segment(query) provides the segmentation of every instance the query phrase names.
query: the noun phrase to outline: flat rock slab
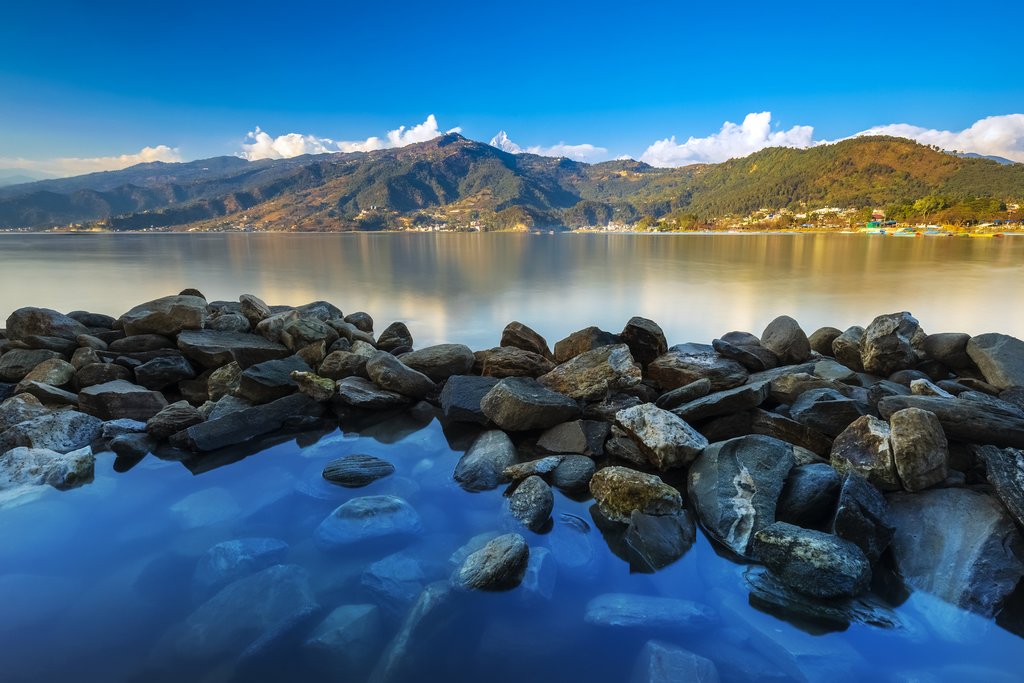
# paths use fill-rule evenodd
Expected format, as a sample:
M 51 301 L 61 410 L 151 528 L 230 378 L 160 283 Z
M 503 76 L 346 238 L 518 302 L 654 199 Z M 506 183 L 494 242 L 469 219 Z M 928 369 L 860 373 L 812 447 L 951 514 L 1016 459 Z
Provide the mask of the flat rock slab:
M 569 397 L 548 389 L 534 379 L 522 377 L 504 378 L 490 390 L 481 401 L 481 407 L 485 415 L 498 426 L 508 431 L 521 431 L 548 428 L 560 423 L 575 419 L 580 416 L 581 412 L 579 405 Z
M 167 401 L 160 392 L 150 390 L 123 380 L 117 380 L 84 388 L 79 394 L 79 404 L 81 411 L 105 420 L 125 418 L 142 421 L 147 421 L 167 406 Z
M 252 365 L 270 360 L 281 359 L 293 354 L 287 347 L 255 334 L 206 330 L 187 330 L 180 333 L 177 341 L 178 347 L 185 356 L 208 369 L 218 368 L 235 361 L 244 369 Z
M 266 403 L 294 393 L 298 390 L 298 384 L 292 376 L 293 372 L 312 372 L 310 366 L 298 356 L 290 356 L 282 359 L 267 361 L 251 366 L 242 372 L 236 395 L 254 403 Z
M 685 420 L 690 422 L 752 409 L 758 407 L 768 398 L 771 386 L 770 382 L 763 381 L 746 384 L 735 388 L 707 395 L 675 408 L 671 412 Z
M 269 403 L 236 411 L 187 428 L 172 437 L 172 442 L 177 446 L 200 452 L 212 451 L 249 440 L 253 438 L 278 430 L 289 420 L 298 417 L 312 416 L 319 417 L 323 412 L 322 404 L 303 394 L 294 394 Z
M 971 443 L 993 445 L 1001 447 L 1024 448 L 1024 418 L 1013 412 L 999 410 L 979 402 L 956 398 L 952 399 L 927 396 L 892 396 L 881 399 L 878 405 L 879 414 L 886 420 L 899 410 L 914 407 L 931 412 L 937 417 L 947 437 L 951 440 L 966 441 Z
M 365 486 L 377 480 L 395 473 L 395 466 L 380 458 L 371 455 L 359 454 L 354 454 L 331 461 L 325 466 L 322 475 L 325 480 L 349 488 L 357 488 Z
M 1024 387 L 1024 341 L 1007 335 L 992 333 L 972 337 L 966 346 L 967 353 L 981 371 L 988 383 L 1001 390 L 1017 387 Z
M 717 620 L 717 614 L 708 606 L 686 600 L 672 598 L 623 593 L 606 593 L 593 598 L 586 606 L 584 621 L 590 625 L 616 628 L 679 631 L 696 631 L 714 624 Z
M 360 377 L 347 377 L 337 382 L 337 398 L 343 403 L 354 408 L 373 410 L 381 410 L 404 406 L 411 402 L 410 398 L 396 392 L 383 389 L 367 379 Z

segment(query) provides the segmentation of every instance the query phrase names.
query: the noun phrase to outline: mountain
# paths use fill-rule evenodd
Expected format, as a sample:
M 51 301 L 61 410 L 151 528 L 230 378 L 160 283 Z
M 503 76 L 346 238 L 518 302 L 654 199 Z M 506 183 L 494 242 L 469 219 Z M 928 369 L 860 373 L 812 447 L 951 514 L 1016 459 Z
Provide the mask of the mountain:
M 28 183 L 48 178 L 52 176 L 38 172 L 22 169 L 0 169 L 0 187 Z
M 960 152 L 955 155 L 964 158 L 976 158 L 992 160 L 1004 165 L 1011 165 L 1018 162 L 1002 157 L 993 155 L 986 155 L 970 152 Z
M 774 148 L 722 163 L 665 169 L 626 159 L 593 164 L 523 153 L 511 153 L 452 133 L 427 142 L 372 152 L 326 154 L 252 162 L 230 156 L 185 163 L 147 163 L 122 170 L 0 188 L 0 227 L 34 227 L 101 221 L 118 230 L 198 224 L 204 229 L 243 225 L 260 229 L 329 230 L 375 229 L 439 224 L 495 229 L 595 225 L 685 214 L 696 220 L 787 207 L 914 207 L 914 202 L 930 196 L 928 206 L 954 207 L 969 200 L 989 211 L 1001 210 L 1001 202 L 1024 200 L 1024 164 L 1003 165 L 991 160 L 953 156 L 902 138 L 862 137 L 806 149 Z

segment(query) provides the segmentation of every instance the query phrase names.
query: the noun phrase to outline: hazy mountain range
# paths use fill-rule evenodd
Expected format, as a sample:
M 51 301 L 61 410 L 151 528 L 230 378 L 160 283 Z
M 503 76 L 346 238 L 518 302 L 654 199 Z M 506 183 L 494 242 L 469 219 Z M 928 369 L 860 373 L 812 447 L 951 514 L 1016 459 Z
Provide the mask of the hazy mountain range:
M 591 164 L 525 153 L 515 154 L 452 133 L 427 142 L 372 152 L 308 155 L 289 159 L 249 161 L 232 156 L 181 163 L 145 163 L 122 170 L 0 187 L 0 227 L 36 227 L 104 221 L 115 229 L 165 227 L 201 222 L 206 226 L 242 224 L 275 229 L 322 230 L 374 229 L 421 224 L 480 225 L 487 229 L 565 225 L 600 225 L 614 220 L 628 222 L 682 212 L 705 219 L 730 214 L 744 214 L 765 207 L 868 207 L 910 203 L 927 196 L 942 196 L 954 200 L 982 197 L 1002 201 L 1024 200 L 1024 165 L 946 153 L 902 138 L 862 137 L 806 149 L 774 148 L 722 163 L 666 169 L 630 160 Z

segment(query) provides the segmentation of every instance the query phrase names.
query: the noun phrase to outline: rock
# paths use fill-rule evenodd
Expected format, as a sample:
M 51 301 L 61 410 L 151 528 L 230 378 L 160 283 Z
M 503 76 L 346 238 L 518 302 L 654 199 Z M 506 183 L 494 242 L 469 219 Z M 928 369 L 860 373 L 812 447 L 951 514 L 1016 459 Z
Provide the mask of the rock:
M 322 405 L 304 394 L 294 394 L 269 403 L 235 411 L 190 427 L 175 435 L 172 441 L 176 446 L 198 452 L 212 451 L 228 446 L 241 443 L 250 439 L 279 430 L 288 422 L 298 417 L 310 416 L 319 417 L 323 411 Z
M 859 418 L 867 414 L 866 406 L 841 394 L 833 389 L 823 388 L 803 392 L 792 405 L 789 412 L 792 419 L 814 430 L 831 437 L 836 437 Z
M 59 406 L 64 405 L 77 406 L 78 402 L 76 393 L 75 394 L 41 382 L 24 380 L 17 387 L 18 391 L 29 394 L 37 398 L 45 404 L 51 406 Z
M 181 381 L 195 378 L 196 374 L 189 362 L 182 356 L 169 356 L 151 360 L 136 368 L 135 373 L 136 381 L 142 386 L 152 390 L 162 390 Z
M 178 296 L 164 297 L 135 306 L 119 318 L 128 336 L 143 334 L 157 334 L 173 336 L 184 330 L 198 330 L 202 328 L 206 314 L 207 302 L 199 296 Z
M 257 404 L 267 403 L 294 393 L 298 390 L 297 382 L 292 377 L 292 371 L 312 372 L 311 368 L 297 356 L 291 356 L 284 359 L 267 361 L 253 365 L 242 371 L 239 386 L 236 395 Z
M 758 409 L 746 413 L 750 423 L 744 423 L 745 433 L 731 434 L 728 438 L 750 434 L 758 434 L 773 437 L 808 450 L 821 457 L 827 457 L 832 447 L 832 439 L 804 425 L 776 413 Z M 713 440 L 723 440 L 721 437 Z
M 277 539 L 256 537 L 236 539 L 219 543 L 210 548 L 198 561 L 193 578 L 193 585 L 197 592 L 203 595 L 208 595 L 231 583 L 269 567 L 284 562 L 289 548 L 288 544 Z
M 786 373 L 773 378 L 770 383 L 770 396 L 773 401 L 783 404 L 793 404 L 803 393 L 817 389 L 828 389 L 845 396 L 851 389 L 840 382 L 805 373 Z
M 87 365 L 94 364 L 102 362 L 94 349 L 84 347 L 76 350 L 71 357 L 71 364 L 74 369 L 78 370 Z
M 481 400 L 481 408 L 485 416 L 500 428 L 509 431 L 520 431 L 549 428 L 559 423 L 575 419 L 580 415 L 580 409 L 577 403 L 568 397 L 548 389 L 534 379 L 522 377 L 501 379 Z
M 539 378 L 539 382 L 548 388 L 578 400 L 597 400 L 603 398 L 610 392 L 628 389 L 637 385 L 642 381 L 642 370 L 634 360 L 629 348 L 624 344 L 615 344 L 584 352 L 561 364 Z
M 384 390 L 368 380 L 361 377 L 348 377 L 337 382 L 338 399 L 343 403 L 352 407 L 373 410 L 379 410 L 408 405 L 410 398 L 392 391 Z
M 344 341 L 351 345 L 358 341 L 369 344 L 376 351 L 375 341 L 371 332 L 366 332 L 361 330 L 353 324 L 336 319 L 326 321 L 339 335 L 339 341 Z M 399 349 L 405 349 L 405 352 L 412 351 L 411 347 L 405 346 L 401 346 L 390 352 L 395 353 Z M 333 348 L 338 342 L 332 345 Z
M 399 552 L 387 556 L 369 565 L 362 573 L 360 580 L 361 587 L 373 595 L 376 602 L 389 612 L 403 614 L 420 595 L 427 580 L 423 565 L 409 553 Z
M 514 347 L 540 355 L 552 361 L 553 356 L 544 337 L 529 327 L 517 321 L 507 324 L 502 333 L 499 347 Z
M 967 345 L 970 339 L 970 335 L 962 333 L 941 333 L 928 335 L 923 340 L 922 349 L 927 357 L 937 361 L 950 368 L 959 369 L 971 368 L 975 364 L 967 352 Z
M 788 316 L 779 316 L 769 323 L 761 335 L 761 345 L 774 353 L 782 365 L 799 364 L 811 358 L 811 347 L 807 336 L 794 319 Z
M 240 384 L 242 369 L 236 362 L 232 362 L 214 371 L 209 376 L 207 382 L 209 400 L 218 401 L 225 396 L 232 395 L 237 391 Z
M 811 349 L 819 354 L 823 356 L 833 356 L 833 341 L 844 333 L 837 328 L 827 326 L 818 329 L 811 334 L 808 339 Z
M 550 453 L 575 453 L 593 457 L 600 457 L 604 451 L 604 443 L 608 436 L 609 428 L 607 422 L 590 420 L 576 420 L 556 425 L 546 430 L 537 441 L 537 448 Z
M 40 336 L 33 335 L 22 338 L 15 343 L 31 349 L 49 350 L 59 353 L 65 357 L 69 356 L 78 346 L 76 341 L 56 337 Z
M 480 405 L 483 398 L 498 382 L 496 378 L 465 375 L 457 375 L 449 378 L 442 391 L 439 399 L 443 417 L 446 422 L 462 422 L 483 425 L 488 424 L 488 418 L 484 415 Z
M 414 347 L 414 341 L 411 333 L 403 322 L 395 322 L 386 328 L 380 335 L 377 341 L 377 348 L 383 351 L 389 352 L 401 347 Z
M 949 456 L 947 440 L 938 419 L 933 413 L 917 408 L 908 408 L 897 411 L 890 416 L 891 443 L 892 455 L 896 471 L 905 489 L 909 491 L 919 491 L 944 481 L 947 477 Z
M 796 467 L 791 470 L 778 502 L 775 516 L 777 520 L 808 528 L 816 528 L 832 516 L 836 507 L 842 478 L 831 465 L 820 463 Z
M 24 307 L 16 310 L 7 318 L 6 325 L 7 338 L 14 341 L 22 340 L 28 337 L 36 336 L 45 337 L 54 337 L 73 341 L 80 335 L 89 333 L 89 329 L 79 322 L 54 310 L 44 308 Z
M 207 330 L 185 330 L 177 338 L 178 347 L 186 357 L 207 369 L 220 368 L 234 361 L 243 369 L 262 362 L 286 358 L 292 354 L 287 347 L 256 334 Z
M 696 528 L 692 519 L 685 510 L 674 514 L 662 515 L 652 515 L 633 510 L 624 538 L 628 552 L 631 571 L 654 572 L 668 566 L 683 556 L 692 546 L 696 538 Z
M 509 533 L 498 537 L 490 541 L 481 549 L 468 556 L 453 578 L 453 584 L 472 590 L 499 591 L 512 589 L 520 584 L 525 574 L 528 565 L 530 552 L 525 538 L 519 534 Z
M 739 555 L 748 556 L 753 534 L 774 523 L 777 503 L 788 475 L 795 463 L 792 445 L 773 438 L 757 435 L 740 437 L 709 445 L 690 468 L 688 490 L 695 509 L 706 530 L 715 538 Z
M 335 395 L 336 389 L 336 384 L 334 380 L 309 372 L 297 371 L 292 371 L 291 377 L 295 382 L 300 392 L 311 397 L 316 401 L 323 402 L 330 400 Z
M 682 405 L 706 396 L 711 392 L 711 383 L 709 379 L 704 378 L 691 383 L 664 393 L 657 399 L 656 404 L 658 407 L 666 410 L 672 410 Z
M 149 435 L 158 440 L 166 439 L 176 433 L 194 425 L 202 423 L 204 419 L 197 409 L 185 401 L 179 401 L 165 407 L 147 421 L 146 430 Z
M 133 372 L 126 367 L 112 363 L 101 363 L 85 365 L 78 370 L 74 379 L 74 384 L 80 391 L 86 388 L 119 380 L 129 382 L 133 377 Z
M 330 352 L 324 359 L 318 369 L 320 375 L 331 379 L 338 380 L 354 376 L 365 377 L 368 358 L 359 354 L 341 350 Z
M 684 681 L 688 683 L 719 683 L 720 680 L 717 669 L 712 661 L 677 646 L 659 641 L 652 640 L 645 643 L 634 665 L 630 683 L 676 683 Z
M 739 386 L 735 388 L 707 395 L 673 409 L 672 413 L 689 422 L 730 414 L 755 408 L 761 405 L 768 398 L 772 384 L 767 381 L 760 381 Z
M 345 316 L 344 321 L 353 325 L 362 332 L 371 333 L 373 332 L 373 319 L 368 313 L 362 312 L 356 312 Z
M 857 373 L 836 361 L 826 358 L 815 363 L 814 368 L 814 375 L 828 381 L 849 384 L 858 384 L 859 380 Z
M 92 449 L 88 446 L 65 454 L 45 448 L 32 448 L 20 446 L 7 450 L 0 458 L 0 491 L 20 486 L 33 485 L 49 485 L 60 490 L 68 490 L 93 481 L 95 460 Z
M 997 496 L 1019 525 L 1024 526 L 1024 452 L 1018 449 L 999 449 L 993 446 L 972 447 L 972 451 L 985 466 L 987 480 L 993 487 Z
M 143 421 L 148 420 L 168 405 L 162 394 L 123 380 L 117 380 L 87 387 L 79 392 L 79 404 L 82 412 L 93 415 L 103 420 L 127 418 Z
M 176 348 L 174 340 L 166 336 L 158 334 L 139 334 L 112 341 L 108 346 L 108 351 L 123 354 L 142 353 Z
M 828 529 L 832 534 L 849 541 L 860 547 L 871 564 L 876 563 L 891 542 L 893 531 L 885 498 L 878 489 L 863 477 L 854 473 L 849 473 L 843 479 L 834 513 Z
M 781 581 L 796 591 L 819 598 L 834 598 L 853 597 L 867 591 L 871 580 L 871 567 L 866 557 L 858 546 L 833 535 L 802 528 L 783 522 L 777 522 L 756 532 L 751 549 L 755 558 L 766 566 Z
M 439 581 L 427 586 L 408 613 L 394 638 L 386 648 L 369 679 L 370 683 L 396 683 L 400 681 L 415 680 L 424 671 L 420 661 L 424 647 L 435 650 L 451 642 L 446 628 L 459 611 L 453 609 L 453 590 L 448 583 Z
M 533 475 L 522 481 L 515 489 L 509 498 L 509 510 L 512 516 L 533 532 L 538 532 L 543 529 L 550 519 L 554 503 L 553 493 L 547 483 L 537 475 Z
M 1012 520 L 999 503 L 986 494 L 962 488 L 930 489 L 915 494 L 895 493 L 887 497 L 891 518 L 896 530 L 892 543 L 892 553 L 896 568 L 906 583 L 914 588 L 934 595 L 962 608 L 990 618 L 997 613 L 1005 597 L 1012 592 L 1024 574 L 1024 542 Z
M 421 528 L 420 516 L 406 501 L 398 497 L 389 495 L 359 497 L 352 499 L 337 508 L 323 520 L 316 530 L 314 538 L 318 547 L 327 550 L 344 547 L 371 540 L 407 537 L 418 533 Z
M 507 467 L 502 471 L 506 481 L 519 482 L 530 476 L 537 475 L 543 478 L 551 475 L 566 456 L 557 455 L 559 456 L 549 456 L 521 463 L 514 464 Z
M 223 332 L 244 333 L 248 333 L 252 328 L 251 324 L 243 314 L 239 313 L 226 313 L 218 316 L 210 320 L 207 325 L 207 329 Z
M 711 383 L 711 391 L 723 391 L 746 383 L 749 374 L 745 368 L 735 361 L 721 356 L 708 347 L 674 347 L 666 353 L 651 362 L 647 369 L 648 377 L 664 392 L 687 385 L 702 379 L 708 379 Z
M 917 356 L 911 342 L 920 329 L 917 320 L 906 312 L 877 316 L 865 330 L 861 346 L 861 358 L 864 370 L 869 373 L 886 377 L 897 371 L 912 368 L 917 362 Z
M 627 524 L 630 522 L 634 511 L 654 515 L 674 515 L 682 509 L 682 497 L 676 489 L 666 484 L 656 475 L 643 473 L 626 467 L 613 466 L 600 469 L 593 476 L 590 482 L 590 490 L 601 513 L 609 519 Z
M 587 624 L 603 627 L 694 632 L 707 628 L 717 620 L 717 615 L 710 607 L 686 600 L 672 598 L 620 593 L 607 593 L 598 596 L 589 601 L 586 607 L 584 619 Z
M 0 433 L 0 454 L 18 446 L 47 449 L 63 453 L 80 450 L 91 444 L 102 432 L 102 421 L 77 411 L 65 410 L 39 416 L 16 424 Z
M 833 442 L 830 461 L 833 467 L 840 473 L 854 472 L 863 476 L 873 484 L 885 491 L 899 490 L 901 486 L 894 463 L 890 440 L 891 434 L 889 425 L 884 421 L 870 415 L 865 415 L 854 421 Z
M 324 661 L 323 668 L 343 677 L 358 680 L 373 661 L 383 632 L 383 623 L 379 608 L 374 604 L 341 605 L 330 613 L 312 633 L 303 645 L 303 649 L 315 659 Z
M 37 397 L 24 394 L 19 394 L 6 399 L 0 405 L 0 433 L 19 423 L 49 414 L 49 409 L 45 408 Z
M 254 329 L 261 321 L 267 318 L 272 314 L 271 310 L 267 304 L 257 297 L 250 294 L 244 294 L 239 297 L 240 307 L 240 312 Z
M 1007 335 L 991 333 L 972 337 L 966 346 L 966 352 L 978 367 L 987 382 L 1001 391 L 1015 387 L 1024 387 L 1024 341 Z
M 455 468 L 454 478 L 466 491 L 481 491 L 494 489 L 500 484 L 511 481 L 504 473 L 505 469 L 515 464 L 519 460 L 514 444 L 504 432 L 499 430 L 491 430 L 481 434 L 461 458 Z
M 53 351 L 37 349 L 11 349 L 0 355 L 0 381 L 9 382 L 19 382 L 27 376 L 35 367 L 48 360 L 61 359 L 61 354 Z
M 715 351 L 722 356 L 736 361 L 752 372 L 758 372 L 777 367 L 779 363 L 779 359 L 775 353 L 762 346 L 760 340 L 750 333 L 733 331 L 728 333 L 721 338 L 713 340 L 712 345 Z
M 934 384 L 929 380 L 925 379 L 915 379 L 910 382 L 911 395 L 936 396 L 946 398 L 953 398 L 954 395 L 938 386 Z
M 273 343 L 283 345 L 282 338 L 282 333 L 287 323 L 300 317 L 300 315 L 296 310 L 290 309 L 277 311 L 261 321 L 256 325 L 254 330 L 256 334 Z
M 551 483 L 558 489 L 571 493 L 575 493 L 587 491 L 591 479 L 596 471 L 596 465 L 591 458 L 581 455 L 574 455 L 570 454 L 563 457 L 552 472 Z
M 437 389 L 433 381 L 421 373 L 406 366 L 398 359 L 389 353 L 379 351 L 367 361 L 366 370 L 369 377 L 375 384 L 386 390 L 416 398 L 422 398 Z
M 282 629 L 315 616 L 319 610 L 305 570 L 295 565 L 273 565 L 254 574 L 229 584 L 192 613 L 185 622 L 175 641 L 175 652 L 177 657 L 184 660 L 211 660 L 225 655 L 250 650 Z
M 147 434 L 132 433 L 119 435 L 110 440 L 108 446 L 119 458 L 135 461 L 140 460 L 148 454 L 156 450 L 159 444 L 158 440 Z
M 886 419 L 899 410 L 912 407 L 923 409 L 935 414 L 941 424 L 947 439 L 1003 447 L 1024 448 L 1024 420 L 1017 413 L 1003 410 L 971 400 L 921 396 L 890 396 L 882 399 L 878 405 L 879 414 Z
M 112 329 L 116 321 L 112 316 L 82 311 L 72 311 L 66 316 L 89 328 L 109 330 Z
M 838 362 L 856 372 L 864 372 L 862 357 L 862 345 L 865 332 L 864 327 L 854 326 L 849 328 L 833 341 L 832 348 L 832 354 Z
M 627 323 L 619 335 L 623 342 L 628 346 L 633 358 L 645 367 L 668 350 L 667 340 L 660 326 L 653 321 L 640 317 L 633 317 Z
M 621 343 L 622 339 L 618 336 L 592 326 L 573 333 L 556 344 L 554 350 L 554 362 L 561 364 L 582 353 L 604 346 Z
M 440 344 L 402 355 L 400 361 L 406 366 L 421 373 L 434 382 L 440 382 L 448 379 L 453 376 L 467 375 L 472 369 L 474 362 L 474 355 L 470 348 L 461 344 Z
M 377 480 L 395 473 L 395 467 L 390 463 L 375 456 L 362 454 L 353 454 L 329 462 L 325 467 L 322 474 L 324 479 L 333 483 L 350 488 L 356 488 L 363 487 Z
M 249 402 L 231 395 L 225 395 L 216 401 L 206 416 L 207 420 L 217 419 L 238 411 L 253 407 L 253 404 Z
M 550 360 L 538 354 L 515 347 L 497 347 L 480 353 L 483 357 L 481 372 L 483 376 L 500 378 L 513 377 L 539 377 L 551 371 L 555 366 Z
M 707 439 L 691 427 L 686 421 L 674 414 L 656 407 L 654 404 L 648 403 L 623 410 L 615 415 L 616 424 L 634 440 L 653 466 L 661 470 L 687 466 L 695 459 L 708 444 Z
M 314 317 L 298 317 L 286 321 L 280 333 L 280 342 L 294 353 L 305 347 L 318 342 L 323 342 L 328 346 L 339 338 L 338 332 L 326 323 Z
M 27 373 L 16 388 L 14 393 L 20 393 L 31 381 L 55 387 L 61 387 L 70 383 L 75 374 L 75 368 L 68 362 L 59 358 L 51 358 L 40 363 Z

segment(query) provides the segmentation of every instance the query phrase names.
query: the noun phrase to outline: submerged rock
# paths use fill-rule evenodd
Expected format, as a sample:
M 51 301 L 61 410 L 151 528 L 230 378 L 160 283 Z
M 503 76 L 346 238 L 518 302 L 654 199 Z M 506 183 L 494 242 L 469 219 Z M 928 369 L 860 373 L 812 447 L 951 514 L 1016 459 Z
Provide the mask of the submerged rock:
M 586 607 L 584 619 L 587 624 L 603 627 L 694 632 L 712 625 L 718 619 L 715 611 L 704 605 L 687 600 L 623 593 L 607 593 L 598 596 L 589 601 Z
M 634 665 L 630 683 L 719 683 L 720 680 L 717 669 L 712 661 L 672 644 L 654 640 L 646 642 Z
M 322 475 L 325 480 L 350 488 L 360 488 L 394 473 L 395 469 L 394 465 L 375 456 L 362 454 L 353 454 L 329 462 L 324 468 Z
M 71 410 L 67 410 L 42 415 L 16 424 L 0 433 L 0 454 L 18 446 L 47 449 L 63 453 L 80 450 L 93 443 L 102 432 L 102 421 L 92 416 Z
M 469 555 L 453 577 L 453 583 L 467 589 L 491 591 L 507 590 L 518 586 L 522 581 L 528 566 L 530 551 L 525 538 L 518 534 L 513 533 L 500 536 L 490 541 L 481 549 Z
M 457 463 L 453 477 L 467 491 L 482 491 L 496 488 L 499 484 L 506 483 L 511 480 L 505 473 L 506 469 L 515 464 L 518 460 L 516 449 L 510 438 L 502 430 L 490 430 L 480 435 Z
M 272 538 L 242 538 L 215 544 L 199 559 L 193 578 L 193 587 L 202 594 L 210 594 L 228 584 L 266 568 L 283 562 L 287 554 L 289 546 L 285 542 Z
M 323 520 L 316 530 L 315 540 L 319 548 L 328 549 L 340 548 L 369 540 L 411 536 L 421 529 L 420 515 L 404 500 L 396 496 L 380 495 L 355 498 L 341 505 Z
M 627 524 L 631 521 L 634 511 L 655 515 L 674 515 L 682 509 L 682 497 L 678 490 L 666 484 L 656 475 L 644 473 L 624 467 L 613 466 L 603 468 L 597 471 L 590 481 L 590 490 L 602 514 L 612 520 Z
M 380 609 L 374 604 L 352 604 L 337 607 L 315 628 L 303 645 L 304 651 L 317 661 L 322 662 L 323 669 L 341 677 L 356 680 L 366 672 L 382 643 L 383 623 Z
M 817 531 L 802 528 L 783 522 L 777 522 L 756 532 L 751 548 L 754 557 L 766 566 L 785 584 L 796 591 L 820 598 L 853 597 L 866 591 L 871 581 L 871 565 L 859 547 L 836 536 Z
M 690 464 L 708 444 L 708 440 L 677 415 L 656 407 L 652 402 L 619 411 L 615 417 L 616 424 L 634 440 L 653 466 L 661 470 L 682 467 Z

